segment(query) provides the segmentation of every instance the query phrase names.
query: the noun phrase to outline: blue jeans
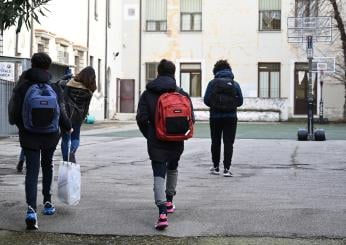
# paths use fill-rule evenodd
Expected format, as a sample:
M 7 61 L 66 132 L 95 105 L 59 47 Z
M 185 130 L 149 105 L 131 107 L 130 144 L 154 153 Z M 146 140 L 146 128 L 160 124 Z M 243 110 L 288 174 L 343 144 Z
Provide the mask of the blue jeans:
M 77 150 L 79 146 L 80 142 L 80 131 L 81 125 L 72 125 L 73 131 L 71 134 L 67 132 L 62 133 L 61 148 L 63 159 L 63 161 L 68 161 L 68 156 L 69 152 L 71 153 L 75 153 Z M 69 150 L 70 148 L 70 152 Z
M 54 152 L 55 150 L 55 146 L 54 148 L 38 150 L 34 150 L 23 148 L 26 159 L 26 167 L 25 186 L 26 198 L 27 204 L 36 210 L 37 206 L 37 188 L 38 180 L 40 165 L 40 155 L 41 157 L 42 179 L 42 193 L 44 197 L 44 203 L 47 201 L 51 201 L 51 187 L 53 176 L 53 165 L 52 161 Z
M 22 148 L 20 153 L 19 160 L 19 161 L 23 161 L 24 163 L 25 159 L 25 156 L 23 148 Z

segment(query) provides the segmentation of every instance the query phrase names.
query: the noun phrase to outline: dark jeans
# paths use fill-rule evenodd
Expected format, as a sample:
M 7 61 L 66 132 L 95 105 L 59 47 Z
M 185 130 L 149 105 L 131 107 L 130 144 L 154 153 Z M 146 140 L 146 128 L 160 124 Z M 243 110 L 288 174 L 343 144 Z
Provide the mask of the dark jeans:
M 75 153 L 77 150 L 80 144 L 80 131 L 81 125 L 77 124 L 79 125 L 72 125 L 73 131 L 71 134 L 68 132 L 63 132 L 62 134 L 61 145 L 61 149 L 63 157 L 63 161 L 68 161 L 68 156 L 69 152 L 71 153 Z
M 47 201 L 51 201 L 51 186 L 53 178 L 53 167 L 52 158 L 56 147 L 48 149 L 40 150 L 34 150 L 23 148 L 26 159 L 26 172 L 25 183 L 26 201 L 29 206 L 36 210 L 37 206 L 37 188 L 39 172 L 40 164 L 40 157 L 41 155 L 42 179 L 42 193 L 44 197 L 44 203 Z
M 232 158 L 233 152 L 233 146 L 235 138 L 236 132 L 237 122 L 237 118 L 210 118 L 210 128 L 212 144 L 211 145 L 212 160 L 215 168 L 219 167 L 221 147 L 221 137 L 223 137 L 224 151 L 224 168 L 229 169 L 231 165 Z

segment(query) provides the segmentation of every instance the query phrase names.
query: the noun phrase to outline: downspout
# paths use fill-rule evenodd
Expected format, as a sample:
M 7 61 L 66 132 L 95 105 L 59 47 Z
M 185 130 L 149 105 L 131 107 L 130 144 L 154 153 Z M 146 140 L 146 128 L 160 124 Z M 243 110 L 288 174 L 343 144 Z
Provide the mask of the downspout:
M 139 85 L 139 93 L 138 100 L 141 94 L 141 71 L 142 51 L 142 0 L 139 0 L 139 73 L 138 77 Z
M 30 31 L 31 29 L 30 38 L 30 58 L 31 58 L 33 54 L 33 50 L 34 34 L 34 28 L 33 24 L 34 26 L 33 20 L 33 16 L 32 14 L 30 18 L 31 26 Z
M 107 59 L 108 47 L 108 20 L 109 16 L 108 15 L 108 11 L 107 11 L 109 6 L 108 5 L 109 1 L 107 0 L 106 1 L 106 7 L 105 12 L 106 16 L 105 21 L 105 64 L 104 71 L 105 85 L 104 104 L 104 119 L 107 119 L 108 117 L 108 91 L 109 79 L 107 69 L 108 63 Z
M 90 65 L 89 54 L 89 41 L 90 25 L 90 0 L 88 0 L 87 13 L 87 36 L 86 34 L 87 38 L 87 49 L 86 53 L 87 65 Z

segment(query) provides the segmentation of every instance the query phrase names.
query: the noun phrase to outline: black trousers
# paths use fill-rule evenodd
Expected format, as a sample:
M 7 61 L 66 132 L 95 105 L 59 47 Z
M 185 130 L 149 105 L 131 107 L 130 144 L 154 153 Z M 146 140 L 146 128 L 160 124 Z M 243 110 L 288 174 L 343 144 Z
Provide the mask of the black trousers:
M 210 126 L 211 138 L 212 142 L 211 145 L 212 161 L 215 168 L 219 168 L 221 149 L 221 137 L 223 137 L 224 151 L 224 158 L 223 165 L 224 163 L 224 168 L 229 169 L 231 165 L 233 152 L 233 146 L 235 138 L 237 125 L 237 118 L 210 118 Z
M 26 167 L 27 171 L 26 172 L 25 183 L 26 201 L 29 206 L 36 210 L 37 206 L 37 189 L 40 166 L 41 164 L 42 172 L 42 193 L 44 197 L 43 202 L 51 201 L 51 188 L 53 177 L 53 165 L 52 161 L 54 152 L 55 151 L 55 147 L 49 149 L 35 150 L 28 149 L 24 148 L 24 152 L 26 157 Z

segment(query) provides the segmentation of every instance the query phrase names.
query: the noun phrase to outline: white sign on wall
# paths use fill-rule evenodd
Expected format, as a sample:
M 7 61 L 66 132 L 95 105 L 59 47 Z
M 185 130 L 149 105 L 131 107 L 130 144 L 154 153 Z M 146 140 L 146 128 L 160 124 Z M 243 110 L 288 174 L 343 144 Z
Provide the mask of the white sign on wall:
M 132 5 L 133 4 L 129 4 L 124 6 L 124 19 L 127 20 L 138 20 L 139 16 L 139 6 L 134 4 Z
M 15 64 L 13 63 L 4 62 L 0 62 L 0 79 L 3 80 L 10 81 L 14 82 L 15 80 Z

